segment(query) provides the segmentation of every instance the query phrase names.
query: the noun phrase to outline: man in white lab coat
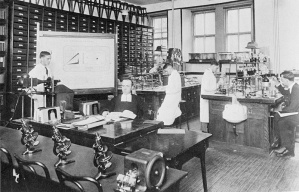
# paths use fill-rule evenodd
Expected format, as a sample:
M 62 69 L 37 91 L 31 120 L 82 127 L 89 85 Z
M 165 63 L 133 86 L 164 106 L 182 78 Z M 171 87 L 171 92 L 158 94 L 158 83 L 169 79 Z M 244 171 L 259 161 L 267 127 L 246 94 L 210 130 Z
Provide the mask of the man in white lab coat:
M 216 61 L 215 63 L 211 63 L 210 67 L 207 69 L 205 71 L 202 78 L 201 85 L 201 94 L 214 94 L 217 88 L 217 82 L 216 78 L 214 74 L 219 68 L 219 65 Z M 204 132 L 208 132 L 207 127 L 208 127 L 209 119 L 209 101 L 205 99 L 201 98 L 200 99 L 200 112 L 201 130 Z
M 172 65 L 167 63 L 168 64 L 165 64 L 163 68 L 169 76 L 168 79 L 168 84 L 166 87 L 166 94 L 163 102 L 161 106 L 158 111 L 157 118 L 157 120 L 165 122 L 164 123 L 164 125 L 169 125 L 173 124 L 174 120 L 181 115 L 181 111 L 179 107 L 179 103 L 181 99 L 181 88 L 182 90 L 181 83 L 181 78 L 179 73 L 175 69 L 174 70 Z
M 49 52 L 45 51 L 41 51 L 40 56 L 40 63 L 37 63 L 36 65 L 29 73 L 30 78 L 36 78 L 40 80 L 45 80 L 49 77 L 51 77 L 51 73 L 49 68 L 47 67 L 50 65 L 51 59 L 51 55 Z M 36 112 L 37 111 L 36 109 L 40 107 L 46 107 L 46 97 L 42 95 L 32 95 L 32 99 L 34 99 L 34 112 Z M 44 84 L 42 83 L 33 88 L 36 90 L 34 91 L 40 92 L 44 92 L 45 90 Z M 36 114 L 34 113 L 34 117 L 36 117 Z

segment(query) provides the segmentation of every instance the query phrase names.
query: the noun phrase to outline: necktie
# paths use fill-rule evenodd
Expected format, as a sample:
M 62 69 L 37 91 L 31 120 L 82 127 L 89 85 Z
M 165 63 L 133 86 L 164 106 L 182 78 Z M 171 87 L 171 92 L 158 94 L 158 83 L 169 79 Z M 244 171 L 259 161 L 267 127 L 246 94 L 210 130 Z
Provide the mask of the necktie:
M 48 75 L 48 70 L 45 66 L 46 72 L 47 77 Z

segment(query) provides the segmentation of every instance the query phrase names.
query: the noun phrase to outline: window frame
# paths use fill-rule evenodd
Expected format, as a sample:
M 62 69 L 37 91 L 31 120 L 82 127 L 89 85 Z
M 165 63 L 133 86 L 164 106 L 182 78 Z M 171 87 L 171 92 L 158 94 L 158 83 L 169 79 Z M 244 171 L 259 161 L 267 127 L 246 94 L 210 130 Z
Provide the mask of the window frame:
M 253 15 L 253 9 L 252 5 L 242 5 L 244 6 L 239 6 L 227 8 L 224 9 L 225 27 L 224 33 L 225 41 L 225 50 L 228 51 L 228 47 L 229 45 L 228 40 L 228 36 L 233 35 L 237 35 L 238 37 L 238 43 L 237 41 L 238 48 L 238 52 L 240 52 L 240 44 L 239 46 L 240 39 L 240 35 L 250 35 L 251 37 L 250 41 L 251 40 L 254 38 L 253 35 L 254 29 L 253 24 L 254 26 Z M 240 30 L 240 11 L 239 11 L 240 9 L 244 9 L 246 8 L 250 8 L 251 14 L 251 28 L 250 32 L 239 32 Z M 238 28 L 238 32 L 230 33 L 228 33 L 228 11 L 231 10 L 238 10 Z
M 215 51 L 213 52 L 216 52 L 216 33 L 217 31 L 215 26 L 215 33 L 213 34 L 208 34 L 208 35 L 204 33 L 204 35 L 195 35 L 195 18 L 197 14 L 203 14 L 204 12 L 204 18 L 206 13 L 213 13 L 215 14 L 214 18 L 215 16 L 215 23 L 214 23 L 216 26 L 216 10 L 214 9 L 208 9 L 206 10 L 202 10 L 194 12 L 193 11 L 192 20 L 193 18 L 192 25 L 193 23 L 192 28 L 193 41 L 193 45 L 192 49 L 194 53 L 195 51 L 195 42 L 196 38 L 201 38 L 203 37 L 204 39 L 208 37 L 214 37 L 215 39 L 214 44 L 215 42 L 214 48 L 215 46 Z M 205 40 L 204 43 L 204 53 L 209 53 L 205 51 L 206 49 Z M 204 21 L 205 22 L 206 22 L 205 18 Z M 204 24 L 205 26 L 205 23 Z M 205 31 L 205 28 L 204 29 Z
M 153 31 L 153 44 L 154 46 L 154 42 L 157 40 L 161 40 L 160 41 L 166 40 L 166 48 L 165 46 L 166 50 L 168 46 L 168 19 L 167 15 L 161 15 L 157 16 L 152 16 L 151 19 L 151 26 L 152 26 L 154 30 Z M 161 35 L 161 37 L 157 38 L 155 38 L 155 34 L 156 32 L 154 26 L 154 20 L 157 19 L 161 19 L 165 18 L 166 20 L 166 38 L 165 36 L 164 38 L 162 34 L 165 33 L 165 32 L 162 32 L 162 21 L 161 24 L 161 32 L 159 32 Z M 156 49 L 156 47 L 153 48 Z

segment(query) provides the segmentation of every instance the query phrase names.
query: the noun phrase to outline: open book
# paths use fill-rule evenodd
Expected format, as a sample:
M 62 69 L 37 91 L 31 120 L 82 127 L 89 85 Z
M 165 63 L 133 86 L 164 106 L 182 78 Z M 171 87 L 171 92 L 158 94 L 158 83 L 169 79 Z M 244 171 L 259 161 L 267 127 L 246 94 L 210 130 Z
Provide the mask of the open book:
M 120 121 L 126 119 L 124 118 L 134 119 L 136 118 L 136 114 L 135 114 L 132 112 L 128 110 L 124 110 L 123 112 L 112 112 L 107 115 L 106 119 L 110 119 L 116 121 Z
M 298 114 L 298 112 L 295 112 L 285 113 L 277 111 L 277 113 L 278 113 L 280 117 L 284 117 Z

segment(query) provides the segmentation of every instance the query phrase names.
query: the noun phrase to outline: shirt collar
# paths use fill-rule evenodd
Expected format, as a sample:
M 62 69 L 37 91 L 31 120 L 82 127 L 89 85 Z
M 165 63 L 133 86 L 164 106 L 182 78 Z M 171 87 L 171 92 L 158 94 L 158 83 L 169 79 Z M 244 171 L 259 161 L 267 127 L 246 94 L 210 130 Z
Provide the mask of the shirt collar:
M 289 87 L 290 93 L 292 92 L 292 89 L 295 83 L 294 81 Z
M 129 94 L 122 94 L 121 99 L 122 102 L 132 102 L 132 94 L 131 93 Z

